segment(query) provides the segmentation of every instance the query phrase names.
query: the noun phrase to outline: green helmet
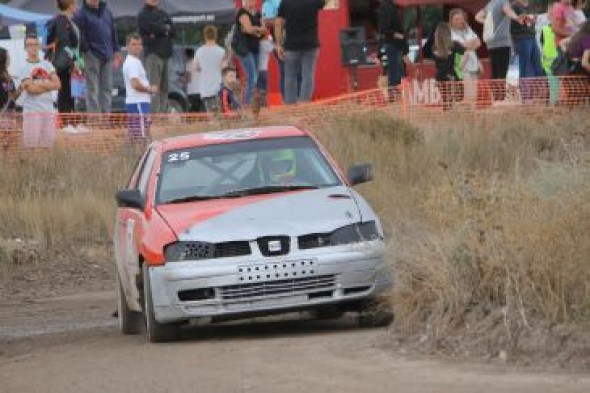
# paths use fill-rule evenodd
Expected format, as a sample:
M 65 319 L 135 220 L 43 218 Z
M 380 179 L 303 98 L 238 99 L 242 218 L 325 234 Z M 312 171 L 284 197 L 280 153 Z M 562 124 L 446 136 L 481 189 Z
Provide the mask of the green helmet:
M 270 181 L 274 183 L 283 183 L 292 180 L 296 174 L 296 163 L 295 152 L 291 149 L 283 149 L 279 150 L 274 150 L 265 153 L 264 165 Z

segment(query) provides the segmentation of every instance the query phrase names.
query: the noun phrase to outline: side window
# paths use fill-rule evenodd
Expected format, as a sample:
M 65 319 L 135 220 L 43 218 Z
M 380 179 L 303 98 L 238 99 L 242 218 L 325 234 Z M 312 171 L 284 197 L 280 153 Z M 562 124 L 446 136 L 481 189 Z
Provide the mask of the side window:
M 147 157 L 150 151 L 146 151 L 145 153 L 140 156 L 139 157 L 136 161 L 135 165 L 132 167 L 134 168 L 130 178 L 128 182 L 127 183 L 127 189 L 135 189 L 136 187 L 139 176 L 140 171 L 141 172 L 144 165 Z
M 140 173 L 138 177 L 137 188 L 145 199 L 149 183 L 150 175 L 151 174 L 153 165 L 155 160 L 156 154 L 152 149 L 148 154 L 147 158 L 146 158 Z

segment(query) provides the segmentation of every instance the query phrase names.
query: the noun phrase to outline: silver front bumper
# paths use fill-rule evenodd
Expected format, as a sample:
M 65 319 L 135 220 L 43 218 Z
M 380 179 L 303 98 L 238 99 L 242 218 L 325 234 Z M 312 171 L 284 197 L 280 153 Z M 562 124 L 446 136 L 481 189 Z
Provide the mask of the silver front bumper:
M 392 285 L 390 269 L 384 258 L 384 245 L 380 240 L 358 244 L 294 252 L 284 257 L 255 257 L 251 256 L 184 262 L 173 262 L 149 269 L 155 316 L 160 323 L 203 318 L 252 313 L 260 313 L 317 306 L 375 297 Z M 195 301 L 193 294 L 202 299 Z

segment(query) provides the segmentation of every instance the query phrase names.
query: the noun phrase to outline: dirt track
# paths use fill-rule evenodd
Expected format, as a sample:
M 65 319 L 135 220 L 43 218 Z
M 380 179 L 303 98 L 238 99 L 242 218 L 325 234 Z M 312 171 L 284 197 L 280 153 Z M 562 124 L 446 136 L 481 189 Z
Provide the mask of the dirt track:
M 119 336 L 115 319 L 111 317 L 115 301 L 112 292 L 101 292 L 35 302 L 0 302 L 0 391 L 4 393 L 25 392 L 247 392 L 372 392 L 590 392 L 590 377 L 568 374 L 539 374 L 510 370 L 496 366 L 453 364 L 427 360 L 410 360 L 387 348 L 388 331 L 382 329 L 360 329 L 349 319 L 327 322 L 303 320 L 293 318 L 236 325 L 198 327 L 188 330 L 180 343 L 149 345 L 142 336 Z

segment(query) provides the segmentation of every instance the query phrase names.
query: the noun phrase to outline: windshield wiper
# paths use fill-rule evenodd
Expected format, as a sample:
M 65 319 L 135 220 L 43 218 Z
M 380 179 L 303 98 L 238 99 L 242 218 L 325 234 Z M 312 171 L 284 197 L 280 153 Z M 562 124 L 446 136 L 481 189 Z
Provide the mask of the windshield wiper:
M 223 197 L 231 197 L 263 194 L 284 192 L 288 191 L 305 190 L 318 189 L 318 186 L 310 185 L 274 185 L 272 186 L 265 186 L 252 188 L 248 188 L 236 190 L 223 194 Z
M 175 204 L 192 202 L 197 201 L 203 201 L 208 200 L 225 198 L 231 196 L 223 195 L 215 195 L 203 196 L 193 195 L 195 196 L 191 196 L 167 200 L 160 202 L 160 204 Z

